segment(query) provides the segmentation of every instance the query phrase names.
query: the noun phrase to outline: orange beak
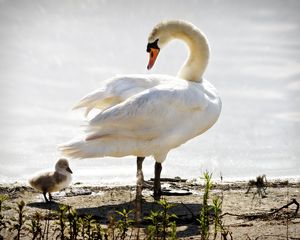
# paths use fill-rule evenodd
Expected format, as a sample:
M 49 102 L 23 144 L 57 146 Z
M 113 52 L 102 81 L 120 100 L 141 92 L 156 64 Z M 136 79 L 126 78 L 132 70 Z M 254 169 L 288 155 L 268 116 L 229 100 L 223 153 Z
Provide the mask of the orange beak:
M 159 49 L 153 48 L 151 48 L 149 54 L 149 62 L 147 68 L 149 70 L 152 68 L 155 62 L 159 52 Z

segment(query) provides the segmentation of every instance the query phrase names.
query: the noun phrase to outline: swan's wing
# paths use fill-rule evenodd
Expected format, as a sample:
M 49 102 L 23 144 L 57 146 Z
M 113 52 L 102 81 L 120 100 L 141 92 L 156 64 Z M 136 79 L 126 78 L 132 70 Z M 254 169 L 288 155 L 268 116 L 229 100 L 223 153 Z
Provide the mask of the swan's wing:
M 158 84 L 160 82 L 149 78 L 147 75 L 129 75 L 125 76 L 118 76 L 108 80 L 106 85 L 90 93 L 84 97 L 75 105 L 73 109 L 82 108 L 86 108 L 86 115 L 88 115 L 89 111 L 94 108 L 104 110 L 108 108 L 124 101 L 128 98 L 143 91 L 152 87 Z
M 183 81 L 182 83 L 162 84 L 149 89 L 129 98 L 125 101 L 114 106 L 100 113 L 89 121 L 89 125 L 87 126 L 87 130 L 89 133 L 87 140 L 94 139 L 104 136 L 130 137 L 149 140 L 160 136 L 164 133 L 181 124 L 180 121 L 189 117 L 196 112 L 204 111 L 208 103 L 207 99 L 201 88 L 193 86 Z

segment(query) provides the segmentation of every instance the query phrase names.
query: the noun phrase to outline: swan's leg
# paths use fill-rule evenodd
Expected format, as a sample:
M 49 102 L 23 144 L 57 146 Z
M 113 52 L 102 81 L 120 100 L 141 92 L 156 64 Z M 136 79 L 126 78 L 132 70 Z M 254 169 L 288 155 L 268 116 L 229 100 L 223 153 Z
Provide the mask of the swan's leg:
M 145 158 L 146 157 L 138 157 L 137 162 L 137 171 L 140 171 L 141 173 L 142 183 L 142 187 L 145 188 L 151 188 L 152 190 L 153 186 L 152 182 L 148 181 L 145 181 L 144 178 L 142 167 L 143 162 Z
M 154 187 L 154 198 L 155 200 L 159 200 L 161 196 L 161 186 L 160 177 L 162 168 L 162 164 L 157 162 L 155 164 L 155 170 Z
M 143 178 L 142 164 L 145 158 L 146 157 L 137 157 L 137 176 L 136 193 L 136 212 L 135 216 L 137 224 L 141 223 L 142 219 L 142 196 Z
M 137 177 L 140 176 L 141 178 L 141 182 L 143 183 L 144 181 L 144 177 L 142 167 L 143 162 L 145 158 L 146 157 L 137 157 Z

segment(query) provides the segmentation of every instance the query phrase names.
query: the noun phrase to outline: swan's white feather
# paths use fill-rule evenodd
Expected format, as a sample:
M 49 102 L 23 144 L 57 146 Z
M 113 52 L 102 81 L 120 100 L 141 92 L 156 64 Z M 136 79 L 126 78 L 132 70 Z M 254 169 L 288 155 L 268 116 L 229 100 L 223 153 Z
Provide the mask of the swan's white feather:
M 94 99 L 80 106 L 90 108 L 97 107 L 94 102 L 103 103 L 103 96 L 113 95 L 115 99 L 121 100 L 113 104 L 90 120 L 86 128 L 87 134 L 81 141 L 75 140 L 60 147 L 60 150 L 66 155 L 76 158 L 84 158 L 110 156 L 119 157 L 128 155 L 143 156 L 147 156 L 151 155 L 159 157 L 166 154 L 170 149 L 175 148 L 205 131 L 214 124 L 218 118 L 220 111 L 220 100 L 211 84 L 205 81 L 201 83 L 191 82 L 178 78 L 165 75 L 141 75 L 128 76 L 115 78 L 104 88 L 87 97 L 89 99 Z M 126 87 L 126 84 L 130 85 L 134 89 L 135 93 L 128 91 L 130 87 Z M 124 83 L 119 82 L 125 79 Z M 136 82 L 136 88 L 133 87 Z
M 84 97 L 75 105 L 73 109 L 76 109 L 86 107 L 86 115 L 94 108 L 103 110 L 115 105 L 116 104 L 124 101 L 129 97 L 134 95 L 144 90 L 152 87 L 160 83 L 157 81 L 153 81 L 142 75 L 132 75 L 128 76 L 119 76 L 112 78 L 107 81 L 107 84 L 100 88 L 95 90 Z

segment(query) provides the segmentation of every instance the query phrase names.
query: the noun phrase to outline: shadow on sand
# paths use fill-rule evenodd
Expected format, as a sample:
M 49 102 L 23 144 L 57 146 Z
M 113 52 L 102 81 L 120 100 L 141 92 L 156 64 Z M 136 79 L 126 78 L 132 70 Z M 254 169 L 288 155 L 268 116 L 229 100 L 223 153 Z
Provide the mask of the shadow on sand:
M 57 211 L 59 208 L 59 206 L 63 205 L 63 204 L 53 201 L 49 202 L 36 202 L 28 203 L 27 206 L 30 207 L 42 209 L 46 210 L 50 210 Z
M 177 232 L 177 235 L 179 238 L 193 236 L 199 234 L 199 227 L 197 224 L 196 218 L 198 218 L 201 208 L 201 204 L 187 203 L 169 203 L 174 206 L 169 210 L 170 215 L 171 214 L 175 213 L 178 219 L 176 219 L 177 227 L 186 226 L 182 231 Z M 79 216 L 92 215 L 96 219 L 102 224 L 108 224 L 108 217 L 113 214 L 118 221 L 118 214 L 116 214 L 116 211 L 121 211 L 124 209 L 129 210 L 134 209 L 134 201 L 119 204 L 105 205 L 97 207 L 85 208 L 75 208 Z M 143 201 L 143 218 L 149 216 L 153 210 L 153 212 L 161 210 L 161 208 L 159 204 L 155 202 L 149 202 Z M 56 202 L 45 203 L 37 202 L 26 204 L 30 207 L 51 210 L 58 210 L 61 204 Z M 142 223 L 142 227 L 146 227 L 149 222 L 144 220 Z M 135 216 L 132 214 L 132 219 Z

